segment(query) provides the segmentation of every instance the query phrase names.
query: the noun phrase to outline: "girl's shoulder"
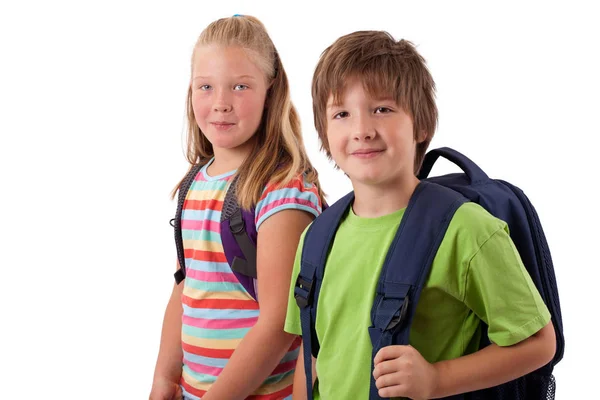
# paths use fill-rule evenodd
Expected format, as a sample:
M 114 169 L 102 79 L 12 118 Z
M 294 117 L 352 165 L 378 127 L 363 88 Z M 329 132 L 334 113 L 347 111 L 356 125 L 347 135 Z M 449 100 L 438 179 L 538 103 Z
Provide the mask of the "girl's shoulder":
M 318 188 L 315 184 L 308 181 L 304 173 L 300 173 L 293 177 L 290 181 L 285 183 L 275 182 L 270 182 L 266 184 L 262 194 L 255 208 L 256 224 L 257 228 L 265 219 L 279 211 L 287 209 L 297 209 L 306 211 L 316 216 L 322 212 L 322 201 L 320 197 Z

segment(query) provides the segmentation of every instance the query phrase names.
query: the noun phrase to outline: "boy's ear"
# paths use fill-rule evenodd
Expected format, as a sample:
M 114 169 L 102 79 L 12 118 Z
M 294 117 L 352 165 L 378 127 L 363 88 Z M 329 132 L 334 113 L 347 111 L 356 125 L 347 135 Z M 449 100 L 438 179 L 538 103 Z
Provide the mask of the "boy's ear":
M 418 145 L 419 144 L 423 142 L 427 139 L 427 134 L 424 130 L 417 133 L 416 141 Z

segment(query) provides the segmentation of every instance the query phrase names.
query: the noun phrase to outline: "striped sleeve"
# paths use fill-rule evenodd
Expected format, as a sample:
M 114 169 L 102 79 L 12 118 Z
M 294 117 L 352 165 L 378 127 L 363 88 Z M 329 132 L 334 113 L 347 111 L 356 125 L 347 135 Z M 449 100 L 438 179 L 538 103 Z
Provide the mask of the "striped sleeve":
M 284 186 L 278 188 L 276 184 L 268 184 L 255 208 L 255 223 L 257 231 L 262 223 L 268 218 L 278 212 L 288 209 L 293 209 L 302 210 L 310 213 L 317 217 L 322 211 L 322 203 L 318 193 L 318 188 L 313 184 L 306 182 L 304 175 L 299 175 Z

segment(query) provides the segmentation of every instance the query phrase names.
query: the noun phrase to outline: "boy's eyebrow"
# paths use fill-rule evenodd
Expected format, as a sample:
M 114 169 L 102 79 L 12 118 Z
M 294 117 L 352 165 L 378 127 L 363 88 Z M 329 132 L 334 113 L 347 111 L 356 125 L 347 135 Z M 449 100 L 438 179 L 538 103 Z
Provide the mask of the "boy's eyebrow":
M 381 97 L 378 97 L 370 99 L 375 102 L 388 101 L 392 102 L 396 102 L 395 98 L 391 96 L 385 96 Z M 328 101 L 326 105 L 326 110 L 328 110 L 335 107 L 339 107 L 344 106 L 342 102 L 337 103 L 330 101 Z
M 343 101 L 334 102 L 336 101 L 334 101 L 330 98 L 328 102 L 326 104 L 326 110 L 336 107 L 342 107 L 343 105 Z M 338 99 L 341 100 L 343 99 Z
M 395 98 L 393 96 L 387 95 L 387 96 L 375 97 L 371 100 L 378 102 L 379 101 L 389 101 L 396 102 Z

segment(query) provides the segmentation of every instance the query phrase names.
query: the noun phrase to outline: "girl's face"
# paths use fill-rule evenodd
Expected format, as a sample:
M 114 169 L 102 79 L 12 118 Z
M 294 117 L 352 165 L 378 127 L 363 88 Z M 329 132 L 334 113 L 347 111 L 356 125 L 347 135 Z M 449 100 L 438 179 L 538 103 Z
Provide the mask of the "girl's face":
M 211 143 L 216 154 L 247 155 L 251 150 L 254 142 L 253 137 L 260 124 L 264 109 L 268 83 L 264 74 L 241 47 L 233 46 L 226 47 L 210 45 L 197 48 L 194 59 L 191 85 L 192 89 L 192 105 L 196 122 L 203 133 Z

